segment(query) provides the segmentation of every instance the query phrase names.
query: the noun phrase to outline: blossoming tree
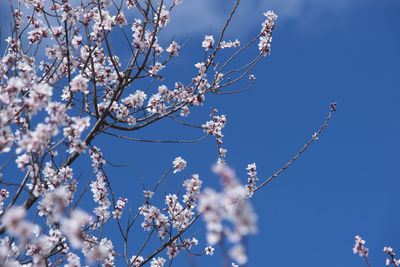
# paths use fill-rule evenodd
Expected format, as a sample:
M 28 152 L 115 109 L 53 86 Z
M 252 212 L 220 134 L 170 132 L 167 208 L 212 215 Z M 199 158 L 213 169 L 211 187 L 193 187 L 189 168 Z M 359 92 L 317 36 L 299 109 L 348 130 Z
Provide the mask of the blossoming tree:
M 238 40 L 224 40 L 224 34 L 241 0 L 236 1 L 219 35 L 206 35 L 203 42 L 204 56 L 202 62 L 193 62 L 196 70 L 191 77 L 173 83 L 169 80 L 164 84 L 144 90 L 137 89 L 139 82 L 153 80 L 163 81 L 168 75 L 168 65 L 181 51 L 183 44 L 173 39 L 167 42 L 158 37 L 169 22 L 174 11 L 183 1 L 127 0 L 10 0 L 12 14 L 12 29 L 0 64 L 0 151 L 6 162 L 1 166 L 3 174 L 0 196 L 1 217 L 0 266 L 80 266 L 86 264 L 141 266 L 148 264 L 152 267 L 170 265 L 182 250 L 197 256 L 214 254 L 214 245 L 226 239 L 232 243 L 226 256 L 226 265 L 233 266 L 245 264 L 248 259 L 242 241 L 248 235 L 256 232 L 256 217 L 249 200 L 252 195 L 281 173 L 298 158 L 326 127 L 336 107 L 333 103 L 327 119 L 305 146 L 284 166 L 269 178 L 258 180 L 255 164 L 248 164 L 248 184 L 242 185 L 224 161 L 226 150 L 222 146 L 222 130 L 226 123 L 226 117 L 212 109 L 211 119 L 198 128 L 204 131 L 204 136 L 197 140 L 184 141 L 135 139 L 130 134 L 166 118 L 189 127 L 197 127 L 190 124 L 190 110 L 196 108 L 201 108 L 207 97 L 217 94 L 238 93 L 252 87 L 255 77 L 250 72 L 269 52 L 277 15 L 270 11 L 264 13 L 265 19 L 257 36 L 243 44 Z M 128 199 L 117 196 L 112 190 L 113 178 L 108 176 L 104 168 L 107 163 L 100 148 L 93 144 L 98 135 L 135 141 L 158 142 L 198 142 L 209 136 L 216 139 L 217 162 L 213 169 L 221 178 L 222 191 L 211 190 L 196 173 L 182 183 L 183 196 L 157 190 L 169 174 L 179 172 L 186 167 L 186 161 L 180 157 L 171 160 L 172 165 L 151 189 L 143 190 L 142 205 L 127 211 Z M 92 161 L 93 177 L 81 178 L 79 185 L 73 163 L 88 155 Z M 206 243 L 202 244 L 187 231 L 202 216 L 206 226 Z M 148 233 L 138 250 L 129 247 L 128 238 L 133 238 L 138 228 Z M 241 66 L 235 65 L 235 58 L 248 49 L 258 52 L 256 56 Z M 85 194 L 91 194 L 96 205 L 95 210 L 84 210 L 80 201 Z M 123 37 L 127 49 L 116 49 L 111 37 L 115 31 Z M 119 235 L 111 238 L 104 229 L 105 224 L 115 224 Z M 164 199 L 164 205 L 158 208 L 152 201 L 155 195 Z M 231 85 L 235 85 L 246 79 L 248 86 L 230 91 Z M 10 178 L 6 175 L 17 168 L 21 178 Z M 230 51 L 229 56 L 221 56 L 222 49 Z M 154 250 L 149 254 L 143 254 L 145 247 Z M 116 250 L 115 243 L 122 244 L 123 250 Z M 37 222 L 40 217 L 46 222 L 42 226 Z M 151 237 L 157 237 L 159 242 L 149 242 Z

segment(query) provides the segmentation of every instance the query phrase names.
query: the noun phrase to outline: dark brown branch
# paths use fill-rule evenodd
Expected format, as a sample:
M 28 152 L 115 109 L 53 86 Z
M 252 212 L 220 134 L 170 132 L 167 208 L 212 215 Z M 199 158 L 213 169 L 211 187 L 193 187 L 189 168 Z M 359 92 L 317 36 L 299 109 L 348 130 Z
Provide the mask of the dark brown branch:
M 198 139 L 192 140 L 157 140 L 145 139 L 141 139 L 133 138 L 115 134 L 109 132 L 103 131 L 103 133 L 122 139 L 133 141 L 147 142 L 154 143 L 195 143 L 205 139 L 208 135 L 204 135 L 204 136 Z

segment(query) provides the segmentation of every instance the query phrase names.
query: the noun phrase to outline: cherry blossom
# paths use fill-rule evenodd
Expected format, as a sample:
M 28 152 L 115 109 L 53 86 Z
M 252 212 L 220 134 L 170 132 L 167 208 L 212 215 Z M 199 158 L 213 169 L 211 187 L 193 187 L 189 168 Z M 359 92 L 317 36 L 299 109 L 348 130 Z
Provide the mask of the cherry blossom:
M 174 56 L 178 56 L 178 53 L 181 47 L 174 41 L 172 41 L 172 43 L 167 47 L 166 52 L 169 52 L 171 57 Z
M 130 260 L 131 263 L 133 267 L 136 267 L 144 261 L 144 258 L 141 256 L 137 256 L 133 255 Z
M 17 207 L 13 207 L 8 210 L 4 214 L 2 218 L 2 226 L 6 227 L 7 231 L 11 234 L 17 236 L 23 243 L 27 240 L 36 236 L 39 231 L 38 226 L 29 222 L 29 221 L 25 220 L 26 213 L 25 209 L 21 206 Z
M 206 51 L 212 48 L 213 44 L 215 43 L 214 39 L 212 35 L 206 35 L 203 42 L 202 43 L 202 47 L 205 48 Z
M 158 20 L 158 26 L 161 27 L 165 27 L 170 20 L 170 16 L 169 12 L 164 5 L 162 7 L 161 5 L 161 10 L 159 14 L 160 15 L 155 16 L 154 21 L 157 22 Z
M 266 20 L 262 23 L 262 27 L 260 39 L 258 46 L 261 53 L 265 56 L 270 53 L 270 44 L 272 40 L 272 32 L 275 26 L 275 21 L 278 17 L 275 13 L 271 11 L 268 11 L 263 14 L 266 18 Z
M 361 236 L 356 235 L 355 238 L 355 245 L 353 249 L 353 253 L 356 254 L 358 253 L 360 257 L 367 257 L 369 252 L 368 248 L 364 247 L 364 244 L 367 242 L 360 237 Z
M 152 267 L 163 267 L 166 261 L 165 259 L 161 257 L 156 257 L 158 258 L 153 258 L 150 265 Z
M 182 171 L 186 166 L 187 162 L 180 157 L 178 157 L 173 161 L 174 169 L 175 167 L 174 173 Z
M 394 264 L 396 266 L 400 266 L 400 259 L 395 260 L 395 253 L 394 253 L 392 248 L 390 247 L 384 247 L 383 251 L 388 254 L 388 255 L 390 258 L 391 259 L 387 258 L 386 261 L 386 265 Z
M 119 198 L 118 202 L 117 200 L 117 204 L 115 208 L 115 209 L 112 214 L 114 218 L 121 218 L 122 214 L 122 211 L 125 207 L 128 200 L 129 199 L 124 198 L 123 200 L 123 198 Z
M 144 197 L 147 198 L 152 198 L 154 194 L 154 192 L 153 191 L 145 190 L 143 192 Z
M 241 264 L 245 264 L 247 261 L 247 256 L 244 248 L 243 245 L 237 244 L 239 245 L 235 245 L 230 251 L 230 254 L 233 259 L 238 263 Z
M 136 7 L 135 6 L 135 0 L 127 0 L 126 3 L 126 5 L 128 9 Z
M 92 218 L 86 212 L 79 210 L 74 210 L 71 214 L 70 218 L 63 218 L 61 222 L 61 230 L 69 239 L 73 247 L 78 248 L 83 246 L 84 239 L 84 235 L 82 227 L 85 225 L 89 224 L 92 222 Z
M 76 92 L 82 92 L 86 94 L 88 94 L 89 93 L 88 88 L 88 84 L 87 86 L 88 81 L 89 80 L 85 78 L 80 74 L 76 76 L 75 76 L 70 85 L 71 87 L 71 91 L 75 93 Z
M 0 192 L 0 214 L 4 213 L 3 212 L 3 210 L 4 200 L 8 198 L 9 196 L 9 192 L 5 189 L 1 189 Z
M 94 213 L 101 218 L 105 218 L 109 217 L 109 213 L 108 209 L 111 204 L 111 203 L 108 198 L 108 195 L 106 185 L 106 178 L 103 173 L 99 172 L 97 174 L 97 180 L 91 183 L 90 185 L 93 196 L 94 201 L 100 205 L 94 209 Z
M 212 256 L 214 253 L 215 249 L 213 247 L 209 246 L 205 248 L 205 252 L 207 256 L 208 255 Z
M 220 45 L 221 49 L 230 48 L 235 48 L 239 46 L 240 46 L 240 42 L 237 38 L 236 40 L 232 42 L 233 41 L 227 41 L 229 42 L 223 41 L 222 41 Z

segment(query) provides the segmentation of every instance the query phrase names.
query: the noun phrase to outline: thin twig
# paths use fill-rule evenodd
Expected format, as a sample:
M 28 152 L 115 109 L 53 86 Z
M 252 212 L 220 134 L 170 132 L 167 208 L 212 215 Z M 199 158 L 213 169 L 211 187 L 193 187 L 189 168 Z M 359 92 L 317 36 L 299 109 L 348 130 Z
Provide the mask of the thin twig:
M 336 103 L 331 103 L 331 108 L 329 114 L 324 123 L 320 128 L 304 146 L 289 162 L 265 181 L 254 189 L 253 192 L 255 192 L 263 187 L 273 179 L 275 178 L 297 160 L 300 155 L 315 141 L 322 132 L 324 128 L 328 126 L 328 123 L 336 109 Z

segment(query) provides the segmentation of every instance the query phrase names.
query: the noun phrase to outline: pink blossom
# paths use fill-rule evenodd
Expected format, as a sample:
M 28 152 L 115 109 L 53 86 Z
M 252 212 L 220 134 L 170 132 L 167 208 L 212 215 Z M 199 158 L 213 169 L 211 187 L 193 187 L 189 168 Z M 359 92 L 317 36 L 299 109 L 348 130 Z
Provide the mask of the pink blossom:
M 189 250 L 190 250 L 193 245 L 198 245 L 198 240 L 195 238 L 190 239 L 186 238 L 183 243 L 182 246 L 183 247 L 184 247 Z
M 230 255 L 232 258 L 234 260 L 241 265 L 246 263 L 248 259 L 246 254 L 245 249 L 242 244 L 238 244 L 236 245 L 230 249 Z
M 65 209 L 70 203 L 72 200 L 72 196 L 73 192 L 71 192 L 67 186 L 62 186 L 52 191 L 45 192 L 43 198 L 39 202 L 38 206 L 39 216 L 43 216 L 47 215 L 47 224 L 49 225 L 60 222 L 62 216 Z
M 18 237 L 24 242 L 38 233 L 38 226 L 29 222 L 24 220 L 26 213 L 25 208 L 21 206 L 13 207 L 6 211 L 2 218 L 2 226 L 6 227 L 7 232 Z
M 9 192 L 5 189 L 1 189 L 0 192 L 0 214 L 4 213 L 3 212 L 3 210 L 4 200 L 9 197 Z
M 213 119 L 209 121 L 208 121 L 204 124 L 202 126 L 204 130 L 207 134 L 215 136 L 219 145 L 222 144 L 222 136 L 223 138 L 222 132 L 222 128 L 224 128 L 226 124 L 226 119 L 225 115 L 217 116 L 212 113 L 211 115 Z
M 79 210 L 73 210 L 71 213 L 70 218 L 66 218 L 62 219 L 61 224 L 61 231 L 68 237 L 70 241 L 72 246 L 75 248 L 79 248 L 83 246 L 83 243 L 85 239 L 85 235 L 83 232 L 82 227 L 87 224 L 91 223 L 92 219 L 86 212 Z
M 11 77 L 8 81 L 7 85 L 5 88 L 1 88 L 0 93 L 0 102 L 1 102 L 5 104 L 9 104 L 17 102 L 19 98 L 18 95 L 21 91 L 24 85 L 24 83 L 21 78 L 17 77 Z
M 214 39 L 212 35 L 206 35 L 203 42 L 202 43 L 202 47 L 205 48 L 206 51 L 212 48 L 213 44 L 215 43 Z
M 118 199 L 117 204 L 114 211 L 112 212 L 113 218 L 121 218 L 122 214 L 122 211 L 125 207 L 128 200 L 129 199 L 123 198 L 119 198 L 119 201 Z
M 163 66 L 160 62 L 156 62 L 155 65 L 149 67 L 149 72 L 153 77 L 157 76 L 158 72 L 164 68 L 166 66 Z
M 181 47 L 174 41 L 172 41 L 172 43 L 167 47 L 166 52 L 170 53 L 171 58 L 173 56 L 178 56 L 178 53 Z
M 363 256 L 367 257 L 368 255 L 368 248 L 364 247 L 364 244 L 367 242 L 360 237 L 361 236 L 356 235 L 355 238 L 355 245 L 353 249 L 353 253 L 356 254 L 358 253 L 360 257 L 364 257 Z
M 82 36 L 78 35 L 75 35 L 72 40 L 71 43 L 77 51 L 79 48 L 82 44 Z
M 17 157 L 16 161 L 17 165 L 18 168 L 22 170 L 25 170 L 26 166 L 30 163 L 30 158 L 28 154 L 26 153 L 23 154 Z
M 168 255 L 170 259 L 172 259 L 177 256 L 180 250 L 180 246 L 177 241 L 176 239 L 171 245 L 167 247 L 167 255 Z
M 133 255 L 130 260 L 131 263 L 133 267 L 136 267 L 140 265 L 140 262 L 141 264 L 144 260 L 145 259 L 141 256 L 139 256 Z
M 247 187 L 249 191 L 250 197 L 253 193 L 253 191 L 257 186 L 256 187 L 256 182 L 258 179 L 256 169 L 256 164 L 254 163 L 250 164 L 249 163 L 246 169 L 247 171 L 248 169 L 248 174 L 250 177 L 248 178 L 248 182 Z
M 103 155 L 99 148 L 95 146 L 93 146 L 89 151 L 90 156 L 92 160 L 92 164 L 94 171 L 95 172 L 96 172 L 103 167 L 103 165 L 107 162 L 103 159 Z
M 159 16 L 157 15 L 155 15 L 154 20 L 154 22 L 157 22 L 158 20 L 158 25 L 160 28 L 165 27 L 170 20 L 170 16 L 169 11 L 165 8 L 164 4 L 161 8 L 161 10 Z
M 88 94 L 89 93 L 88 88 L 88 79 L 84 78 L 80 73 L 79 75 L 75 76 L 73 80 L 72 80 L 70 84 L 71 88 L 71 91 L 75 93 L 76 92 L 82 92 L 86 94 Z
M 182 171 L 186 166 L 187 162 L 180 157 L 178 157 L 173 161 L 174 169 L 175 167 L 174 173 Z
M 127 21 L 125 17 L 123 12 L 122 12 L 118 14 L 115 19 L 116 24 L 119 24 L 122 28 L 122 25 L 126 25 L 127 23 Z
M 123 99 L 122 98 L 122 102 L 129 108 L 132 108 L 139 107 L 143 106 L 144 101 L 147 97 L 147 95 L 142 91 L 138 90 L 133 94 L 131 94 L 127 97 Z
M 395 253 L 394 253 L 392 248 L 390 247 L 384 247 L 383 251 L 388 254 L 388 255 L 390 258 L 391 259 L 387 258 L 386 261 L 386 265 L 389 265 L 393 263 L 395 266 L 399 266 L 400 264 L 400 259 L 396 260 L 395 257 Z
M 108 198 L 108 195 L 106 185 L 106 178 L 101 172 L 97 172 L 97 180 L 91 183 L 90 185 L 93 196 L 94 201 L 100 205 L 94 209 L 94 213 L 98 216 L 103 219 L 109 217 L 109 213 L 108 209 L 111 204 L 111 203 Z
M 80 260 L 79 256 L 71 252 L 67 255 L 67 264 L 65 264 L 65 267 L 81 267 Z
M 161 257 L 156 257 L 158 258 L 153 258 L 150 264 L 151 267 L 163 267 L 166 261 L 165 259 Z
M 128 9 L 136 7 L 135 6 L 135 0 L 126 0 L 126 4 Z
M 272 11 L 268 11 L 262 15 L 266 16 L 266 20 L 262 23 L 262 27 L 260 39 L 258 46 L 261 53 L 265 56 L 270 53 L 270 43 L 272 40 L 272 32 L 274 28 L 275 24 L 275 20 L 276 20 L 278 16 L 273 12 Z
M 27 106 L 29 111 L 33 114 L 35 114 L 41 109 L 45 106 L 45 104 L 49 102 L 53 93 L 53 90 L 51 86 L 46 83 L 41 82 L 43 83 L 38 84 L 34 84 L 31 91 L 30 92 L 29 98 L 26 99 L 25 102 Z
M 229 48 L 233 48 L 231 47 L 235 48 L 239 46 L 240 46 L 240 42 L 237 38 L 234 42 L 230 41 L 226 42 L 227 41 L 222 41 L 220 45 L 221 49 Z
M 145 190 L 143 192 L 145 198 L 152 198 L 154 194 L 154 192 L 153 191 Z

